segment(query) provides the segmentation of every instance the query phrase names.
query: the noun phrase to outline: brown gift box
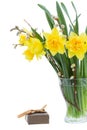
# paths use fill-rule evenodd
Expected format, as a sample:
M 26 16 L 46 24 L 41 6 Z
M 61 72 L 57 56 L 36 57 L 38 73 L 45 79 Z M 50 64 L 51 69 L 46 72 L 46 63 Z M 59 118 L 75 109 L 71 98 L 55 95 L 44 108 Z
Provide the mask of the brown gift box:
M 49 122 L 49 116 L 47 112 L 42 112 L 44 113 L 37 113 L 29 114 L 25 115 L 25 120 L 26 120 L 28 124 L 48 124 Z
M 25 116 L 25 120 L 26 120 L 28 124 L 48 124 L 49 122 L 49 116 L 47 112 L 46 112 L 44 108 L 46 107 L 46 105 L 44 106 L 40 109 L 32 110 L 28 110 L 18 115 L 18 118 Z

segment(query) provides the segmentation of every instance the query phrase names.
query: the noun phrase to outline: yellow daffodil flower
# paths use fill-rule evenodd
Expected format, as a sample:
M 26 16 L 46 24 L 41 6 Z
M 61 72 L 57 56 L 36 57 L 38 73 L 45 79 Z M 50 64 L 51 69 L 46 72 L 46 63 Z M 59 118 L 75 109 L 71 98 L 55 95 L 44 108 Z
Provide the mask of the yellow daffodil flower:
M 64 37 L 60 35 L 58 30 L 56 29 L 58 28 L 53 28 L 51 33 L 50 34 L 48 33 L 44 33 L 45 39 L 46 37 L 46 42 L 45 46 L 48 50 L 49 49 L 52 54 L 52 55 L 56 55 L 58 53 L 63 54 L 65 51 L 64 47 L 65 41 Z
M 37 58 L 38 58 L 45 54 L 43 45 L 40 41 L 39 39 L 30 37 L 29 39 L 26 39 L 23 34 L 20 38 L 20 43 L 22 44 L 23 42 L 25 47 L 26 45 L 27 49 L 23 54 L 25 55 L 26 59 L 31 60 L 32 60 L 35 55 Z
M 36 55 L 37 59 L 40 55 L 44 54 L 44 49 L 43 51 L 44 47 L 43 49 L 43 44 L 41 43 L 39 39 L 35 38 L 30 38 L 29 43 L 28 45 L 27 45 L 31 52 L 35 55 Z
M 34 54 L 28 49 L 26 50 L 25 50 L 23 54 L 24 54 L 26 59 L 28 60 L 32 60 L 34 56 Z
M 19 37 L 19 43 L 24 45 L 24 44 L 26 40 L 26 35 L 24 34 L 20 34 Z
M 73 58 L 71 57 L 75 56 L 79 59 L 82 60 L 83 59 L 86 52 L 87 41 L 87 37 L 86 34 L 84 34 L 78 35 L 73 32 L 72 32 L 69 37 L 69 41 L 67 43 L 66 47 L 68 50 L 68 54 L 69 58 Z
M 28 39 L 27 34 L 20 34 L 19 37 L 19 44 L 21 44 L 25 46 L 29 46 L 28 45 L 30 41 L 30 36 Z

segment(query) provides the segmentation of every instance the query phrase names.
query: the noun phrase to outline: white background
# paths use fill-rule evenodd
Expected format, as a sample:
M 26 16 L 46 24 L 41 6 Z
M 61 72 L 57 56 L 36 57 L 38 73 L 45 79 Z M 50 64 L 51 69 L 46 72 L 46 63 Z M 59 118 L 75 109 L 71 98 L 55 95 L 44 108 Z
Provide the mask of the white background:
M 45 5 L 51 12 L 53 14 L 56 16 L 56 11 L 55 0 L 0 0 L 0 129 L 5 130 L 5 129 L 12 130 L 37 130 L 35 129 L 42 130 L 46 129 L 51 130 L 65 129 L 70 130 L 77 129 L 81 130 L 86 129 L 87 125 L 87 123 L 75 124 L 69 124 L 64 122 L 64 118 L 66 113 L 66 107 L 64 99 L 63 99 L 59 85 L 58 78 L 55 72 L 51 66 L 48 62 L 44 57 L 40 60 L 39 61 L 35 60 L 31 62 L 26 61 L 22 53 L 22 49 L 20 48 L 14 49 L 12 44 L 17 43 L 17 41 L 16 32 L 10 32 L 10 29 L 17 25 L 21 27 L 29 27 L 25 24 L 24 19 L 25 19 L 34 27 L 40 29 L 40 32 L 43 28 L 45 31 L 49 30 L 49 26 L 47 24 L 44 13 L 37 5 L 39 3 Z M 50 123 L 46 125 L 28 125 L 25 120 L 24 117 L 19 119 L 18 120 L 17 115 L 26 110 L 31 109 L 35 109 L 40 108 L 47 103 L 46 111 L 49 113 L 50 117 Z M 80 19 L 80 31 L 84 31 L 87 21 L 87 9 L 86 5 L 87 5 L 85 0 L 73 0 L 75 3 L 78 9 L 78 11 L 82 13 L 82 15 Z M 70 1 L 71 0 L 63 0 L 63 1 L 67 6 L 72 17 L 74 15 L 71 8 Z

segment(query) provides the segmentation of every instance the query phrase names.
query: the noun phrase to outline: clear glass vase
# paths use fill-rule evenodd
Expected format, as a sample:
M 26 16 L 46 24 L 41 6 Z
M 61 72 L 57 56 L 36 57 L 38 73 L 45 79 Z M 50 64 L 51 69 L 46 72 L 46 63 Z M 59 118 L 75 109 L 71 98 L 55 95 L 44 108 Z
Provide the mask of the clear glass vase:
M 86 122 L 87 120 L 87 78 L 74 79 L 62 78 L 60 80 L 60 84 L 62 92 L 63 95 L 66 102 L 67 112 L 66 111 L 65 121 L 69 123 L 75 123 Z

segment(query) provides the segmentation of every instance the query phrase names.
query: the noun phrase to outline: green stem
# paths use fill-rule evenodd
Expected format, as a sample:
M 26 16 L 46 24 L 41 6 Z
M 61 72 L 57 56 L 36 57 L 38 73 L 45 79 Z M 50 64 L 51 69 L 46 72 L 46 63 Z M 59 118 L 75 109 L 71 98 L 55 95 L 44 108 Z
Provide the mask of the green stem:
M 75 69 L 76 73 L 75 71 L 76 75 L 75 77 L 78 78 L 80 77 L 80 73 L 79 68 L 80 70 L 79 65 L 79 59 L 78 61 L 77 57 L 73 57 L 74 62 L 76 66 L 76 71 Z
M 84 60 L 80 61 L 80 78 L 83 78 L 83 73 L 84 69 L 83 71 L 84 67 L 84 62 L 83 61 Z
M 79 110 L 78 106 L 76 105 L 76 103 L 71 102 L 65 95 L 63 91 L 63 89 L 62 90 L 63 95 L 66 101 L 71 105 L 73 106 Z M 62 88 L 62 87 L 61 87 Z
M 84 58 L 83 61 L 83 77 L 86 78 L 87 78 L 87 53 L 86 53 Z
M 59 56 L 62 67 L 64 76 L 65 78 L 69 78 L 69 71 L 68 68 L 69 70 L 68 65 L 68 60 L 66 58 L 65 54 L 62 55 L 61 53 Z
M 48 50 L 46 53 L 46 57 L 56 72 L 58 74 L 59 71 L 62 75 L 62 71 L 61 66 L 58 62 L 57 60 L 56 62 L 55 56 L 54 58 Z

